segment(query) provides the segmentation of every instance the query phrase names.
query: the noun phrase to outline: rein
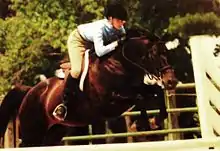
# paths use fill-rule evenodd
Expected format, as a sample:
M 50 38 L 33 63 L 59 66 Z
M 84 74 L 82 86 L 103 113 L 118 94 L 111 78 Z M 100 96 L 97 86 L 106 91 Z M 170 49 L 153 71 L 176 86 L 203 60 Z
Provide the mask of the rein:
M 145 73 L 149 78 L 149 79 L 154 80 L 152 79 L 160 80 L 160 77 L 158 77 L 152 74 L 142 66 L 138 64 L 137 63 L 132 61 L 132 60 L 125 56 L 125 50 L 124 52 L 125 47 L 124 49 L 125 46 L 123 44 L 122 51 L 122 55 L 124 58 L 126 60 L 133 65 L 140 69 L 144 71 Z
M 127 57 L 126 58 L 125 51 L 125 45 L 123 45 L 122 50 L 122 55 L 124 58 L 126 60 L 133 65 L 142 70 L 143 70 L 148 77 L 149 79 L 154 80 L 152 79 L 159 80 L 160 80 L 160 77 L 157 76 L 152 74 L 142 66 L 133 61 Z M 160 70 L 158 75 L 160 75 L 160 71 L 161 72 L 170 68 L 172 67 L 169 65 L 166 66 L 161 69 Z

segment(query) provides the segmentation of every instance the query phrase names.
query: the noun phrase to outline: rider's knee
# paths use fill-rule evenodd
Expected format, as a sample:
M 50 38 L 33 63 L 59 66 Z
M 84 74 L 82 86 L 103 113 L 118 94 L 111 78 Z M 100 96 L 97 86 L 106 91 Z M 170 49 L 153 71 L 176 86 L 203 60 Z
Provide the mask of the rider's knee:
M 70 73 L 73 78 L 78 78 L 81 72 L 81 71 L 80 67 L 79 69 L 73 69 L 75 70 L 71 69 Z

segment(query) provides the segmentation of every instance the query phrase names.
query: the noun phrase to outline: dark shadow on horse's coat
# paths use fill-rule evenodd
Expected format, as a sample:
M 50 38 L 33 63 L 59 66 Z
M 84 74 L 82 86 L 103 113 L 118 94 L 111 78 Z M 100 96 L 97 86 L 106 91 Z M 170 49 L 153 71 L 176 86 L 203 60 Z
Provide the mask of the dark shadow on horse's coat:
M 55 145 L 59 144 L 62 137 L 66 132 L 66 126 L 84 126 L 97 121 L 117 117 L 133 105 L 137 103 L 135 99 L 139 88 L 143 85 L 143 79 L 145 74 L 147 74 L 152 78 L 162 77 L 164 84 L 166 88 L 173 88 L 176 84 L 176 80 L 174 75 L 174 71 L 170 68 L 166 58 L 166 48 L 164 42 L 158 41 L 151 41 L 143 36 L 129 39 L 121 46 L 111 53 L 101 58 L 96 57 L 94 54 L 90 56 L 90 61 L 89 70 L 84 85 L 84 92 L 78 96 L 78 100 L 72 100 L 67 104 L 68 108 L 68 113 L 65 121 L 58 121 L 51 115 L 54 109 L 62 100 L 62 94 L 64 87 L 64 80 L 56 77 L 53 77 L 39 83 L 29 90 L 22 101 L 19 110 L 18 116 L 20 123 L 22 146 L 32 146 Z M 6 122 L 9 119 L 5 119 Z

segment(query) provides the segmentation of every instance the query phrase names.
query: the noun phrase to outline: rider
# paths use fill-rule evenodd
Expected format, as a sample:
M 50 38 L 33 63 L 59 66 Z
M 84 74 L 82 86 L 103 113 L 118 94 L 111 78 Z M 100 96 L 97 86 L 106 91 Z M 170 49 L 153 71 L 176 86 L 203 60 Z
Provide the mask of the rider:
M 127 16 L 127 12 L 125 8 L 120 3 L 116 2 L 112 2 L 107 5 L 104 12 L 105 18 L 101 20 L 96 21 L 89 23 L 79 25 L 74 31 L 70 33 L 67 43 L 68 50 L 71 66 L 71 70 L 68 76 L 65 84 L 64 93 L 63 103 L 59 104 L 55 109 L 53 113 L 54 117 L 60 120 L 64 120 L 66 116 L 67 112 L 67 105 L 68 101 L 67 97 L 70 92 L 75 94 L 73 94 L 75 99 L 77 93 L 80 92 L 79 85 L 79 81 L 78 79 L 82 69 L 82 62 L 84 55 L 85 50 L 91 49 L 91 44 L 94 44 L 95 52 L 98 57 L 101 57 L 106 54 L 114 50 L 124 39 L 126 33 L 124 27 L 125 22 L 126 24 Z

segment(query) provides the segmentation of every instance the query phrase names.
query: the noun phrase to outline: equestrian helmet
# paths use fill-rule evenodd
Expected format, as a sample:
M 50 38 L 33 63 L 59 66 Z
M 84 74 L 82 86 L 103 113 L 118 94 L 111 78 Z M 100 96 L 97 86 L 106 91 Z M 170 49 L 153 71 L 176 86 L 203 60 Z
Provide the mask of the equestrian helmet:
M 125 8 L 126 7 L 121 6 L 123 5 L 119 3 L 111 3 L 109 4 L 105 7 L 104 14 L 106 18 L 111 17 L 126 21 L 127 19 L 127 12 Z

